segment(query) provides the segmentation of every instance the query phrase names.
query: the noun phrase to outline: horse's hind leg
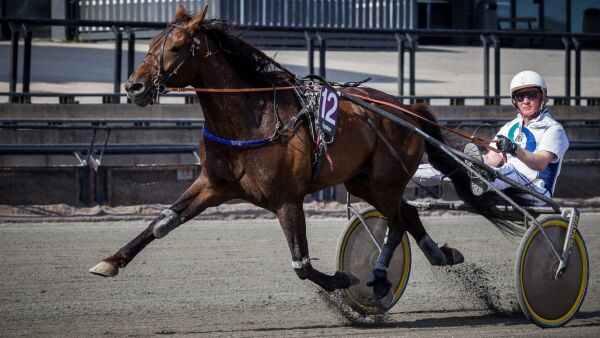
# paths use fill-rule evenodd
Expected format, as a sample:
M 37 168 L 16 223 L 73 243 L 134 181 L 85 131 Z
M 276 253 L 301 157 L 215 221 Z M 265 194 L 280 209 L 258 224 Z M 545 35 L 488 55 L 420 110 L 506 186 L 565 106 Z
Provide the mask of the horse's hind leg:
M 375 182 L 375 186 L 371 186 L 368 177 L 364 176 L 357 176 L 344 183 L 350 193 L 366 201 L 374 206 L 388 218 L 388 232 L 384 244 L 373 269 L 369 275 L 367 285 L 373 288 L 374 295 L 380 299 L 386 296 L 390 289 L 391 285 L 387 278 L 387 270 L 396 248 L 400 243 L 406 228 L 405 227 L 401 217 L 399 211 L 402 206 L 393 196 L 398 195 L 394 191 L 394 187 L 384 182 Z
M 191 219 L 209 207 L 218 205 L 226 201 L 232 197 L 222 189 L 216 190 L 212 185 L 206 176 L 203 171 L 201 176 L 193 183 L 173 205 L 162 211 L 160 215 L 154 220 L 150 224 L 147 228 L 131 241 L 121 248 L 114 254 L 104 259 L 90 270 L 90 273 L 100 275 L 106 277 L 112 277 L 118 274 L 118 269 L 124 267 L 144 248 L 155 239 L 163 237 L 180 225 Z
M 276 213 L 282 228 L 290 249 L 292 257 L 292 267 L 300 279 L 308 279 L 320 286 L 325 290 L 329 292 L 339 289 L 349 288 L 352 285 L 358 284 L 359 280 L 352 273 L 338 271 L 332 276 L 327 275 L 313 268 L 310 262 L 306 232 L 306 226 L 304 213 L 301 200 L 299 203 L 288 203 L 283 205 L 277 209 Z
M 439 266 L 459 264 L 464 261 L 463 255 L 456 249 L 445 246 L 441 248 L 434 242 L 426 231 L 420 219 L 417 208 L 409 204 L 404 199 L 401 208 L 401 216 L 407 226 L 407 231 L 411 234 L 430 263 L 430 264 Z

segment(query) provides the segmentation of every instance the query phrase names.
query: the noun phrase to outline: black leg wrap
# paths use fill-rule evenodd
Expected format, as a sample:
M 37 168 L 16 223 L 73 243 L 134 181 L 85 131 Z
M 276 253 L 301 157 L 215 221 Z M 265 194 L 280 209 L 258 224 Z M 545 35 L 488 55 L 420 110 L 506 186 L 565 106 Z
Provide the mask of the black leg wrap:
M 394 252 L 394 248 L 393 250 L 390 246 L 391 245 L 385 244 L 382 249 L 379 255 L 376 263 L 374 267 L 374 269 L 388 270 L 387 269 L 388 267 Z

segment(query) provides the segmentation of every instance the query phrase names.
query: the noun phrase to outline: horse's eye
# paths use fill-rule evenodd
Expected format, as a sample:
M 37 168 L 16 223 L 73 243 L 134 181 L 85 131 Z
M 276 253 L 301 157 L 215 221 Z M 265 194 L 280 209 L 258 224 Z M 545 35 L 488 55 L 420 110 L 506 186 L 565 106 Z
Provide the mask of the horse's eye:
M 173 46 L 170 50 L 170 52 L 175 53 L 179 53 L 181 51 L 181 47 L 179 46 Z

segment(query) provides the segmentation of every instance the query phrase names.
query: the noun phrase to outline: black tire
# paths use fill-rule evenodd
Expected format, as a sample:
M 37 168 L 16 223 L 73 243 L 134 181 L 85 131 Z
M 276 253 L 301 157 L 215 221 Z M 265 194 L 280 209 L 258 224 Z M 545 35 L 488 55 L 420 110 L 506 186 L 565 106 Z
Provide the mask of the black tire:
M 550 248 L 544 236 L 536 226 L 531 226 L 523 238 L 517 253 L 515 268 L 515 280 L 516 292 L 519 304 L 526 317 L 540 327 L 546 328 L 563 326 L 570 321 L 582 305 L 587 289 L 589 277 L 589 264 L 586 246 L 579 231 L 575 231 L 567 268 L 562 276 L 557 281 L 554 277 L 559 261 Z M 561 253 L 569 224 L 568 220 L 561 216 L 549 216 L 539 222 L 559 253 Z
M 360 283 L 342 291 L 344 302 L 354 310 L 363 315 L 372 315 L 384 313 L 394 306 L 401 297 L 408 282 L 411 266 L 411 256 L 410 243 L 405 233 L 393 256 L 388 269 L 388 280 L 392 283 L 392 287 L 387 296 L 380 300 L 375 299 L 372 289 L 366 285 L 368 275 L 372 270 L 379 254 L 379 250 L 358 217 L 354 216 L 346 225 L 339 242 L 337 252 L 337 267 L 339 271 L 350 271 L 360 278 Z M 387 230 L 387 219 L 372 207 L 360 211 L 361 216 L 370 227 L 378 241 L 382 246 Z

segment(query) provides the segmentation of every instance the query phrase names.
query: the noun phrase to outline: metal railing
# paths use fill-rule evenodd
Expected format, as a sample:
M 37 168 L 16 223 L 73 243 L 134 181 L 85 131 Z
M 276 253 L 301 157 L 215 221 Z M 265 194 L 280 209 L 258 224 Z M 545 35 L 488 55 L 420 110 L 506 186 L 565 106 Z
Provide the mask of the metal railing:
M 190 143 L 178 144 L 108 144 L 112 131 L 147 130 L 201 130 L 204 124 L 204 119 L 184 118 L 167 119 L 163 118 L 143 119 L 117 118 L 104 119 L 86 118 L 43 119 L 33 118 L 20 119 L 6 118 L 0 118 L 0 129 L 15 130 L 91 130 L 90 143 L 68 144 L 19 144 L 15 145 L 9 144 L 0 145 L 0 154 L 7 155 L 30 154 L 69 154 L 82 155 L 88 159 L 93 155 L 100 155 L 97 164 L 101 163 L 104 154 L 139 154 L 182 153 L 196 153 L 199 145 Z M 98 132 L 103 131 L 105 137 L 102 143 L 97 143 Z
M 580 105 L 583 98 L 594 104 L 600 103 L 600 97 L 581 97 L 581 54 L 584 42 L 600 43 L 600 34 L 581 34 L 534 32 L 523 32 L 476 30 L 431 30 L 413 29 L 409 30 L 387 29 L 358 29 L 295 27 L 282 29 L 277 27 L 265 26 L 248 27 L 240 26 L 242 30 L 251 29 L 256 33 L 267 33 L 285 36 L 293 35 L 302 37 L 308 53 L 308 65 L 309 73 L 315 73 L 315 44 L 318 48 L 319 58 L 319 75 L 326 77 L 326 52 L 330 43 L 340 40 L 346 42 L 354 36 L 363 39 L 373 36 L 385 36 L 387 44 L 395 45 L 398 55 L 398 95 L 404 97 L 405 54 L 408 53 L 408 97 L 416 98 L 416 59 L 419 38 L 441 37 L 479 39 L 483 50 L 483 67 L 482 98 L 486 104 L 500 104 L 500 82 L 501 40 L 510 40 L 522 38 L 533 38 L 562 41 L 564 49 L 564 96 L 554 103 L 568 105 L 572 99 L 576 105 Z M 8 23 L 11 30 L 11 46 L 9 92 L 10 102 L 29 102 L 30 93 L 31 57 L 31 44 L 32 36 L 29 25 L 47 25 L 89 27 L 98 26 L 111 27 L 115 37 L 114 97 L 105 101 L 116 103 L 120 102 L 122 46 L 123 34 L 127 34 L 128 45 L 127 64 L 128 73 L 132 73 L 134 66 L 134 47 L 136 39 L 136 29 L 163 29 L 166 23 L 152 22 L 97 21 L 0 18 L 0 23 Z M 25 33 L 24 38 L 22 93 L 18 94 L 16 90 L 17 82 L 19 38 L 21 30 Z M 493 48 L 493 94 L 490 87 L 490 48 Z M 574 95 L 571 94 L 571 68 L 573 64 L 572 57 L 574 51 Z M 465 96 L 454 96 L 457 103 L 464 101 Z
M 91 130 L 90 143 L 29 144 L 0 144 L 0 155 L 73 155 L 76 159 L 80 168 L 80 200 L 85 205 L 92 205 L 92 200 L 99 204 L 106 203 L 106 194 L 104 181 L 103 160 L 105 155 L 173 154 L 192 154 L 195 159 L 195 165 L 199 165 L 198 144 L 187 143 L 167 144 L 109 144 L 109 139 L 112 131 L 135 130 L 200 130 L 205 122 L 200 119 L 188 119 L 184 118 L 172 119 L 157 118 L 153 119 L 124 119 L 113 118 L 109 119 L 0 119 L 0 129 L 13 130 Z M 100 143 L 96 143 L 99 132 L 105 132 L 105 139 Z M 92 184 L 94 189 L 90 188 Z
M 260 26 L 315 27 L 321 28 L 334 27 L 346 28 L 401 29 L 414 28 L 416 5 L 416 0 L 180 0 L 175 3 L 170 0 L 114 0 L 110 1 L 84 0 L 79 0 L 79 19 L 86 20 L 160 21 L 169 21 L 174 16 L 178 4 L 184 5 L 188 11 L 195 12 L 201 9 L 205 4 L 209 5 L 208 17 L 216 17 L 226 19 L 237 24 L 249 26 Z M 80 32 L 100 31 L 107 29 L 101 26 L 81 27 Z
M 156 144 L 108 144 L 112 131 L 137 130 L 151 131 L 168 130 L 193 130 L 198 131 L 203 128 L 205 120 L 200 118 L 106 118 L 102 119 L 90 118 L 54 118 L 50 119 L 28 118 L 0 118 L 0 130 L 87 130 L 92 132 L 89 143 L 69 144 L 0 144 L 0 155 L 35 154 L 72 154 L 79 151 L 84 156 L 108 154 L 139 154 L 162 153 L 192 153 L 198 150 L 198 143 Z M 506 119 L 496 118 L 475 118 L 471 119 L 459 118 L 439 118 L 438 121 L 445 126 L 458 129 L 477 127 L 498 128 L 506 123 Z M 588 118 L 558 119 L 564 129 L 600 128 L 600 120 Z M 572 141 L 568 150 L 600 150 L 600 141 Z M 105 132 L 105 138 L 101 143 L 97 143 L 97 136 L 100 131 Z

